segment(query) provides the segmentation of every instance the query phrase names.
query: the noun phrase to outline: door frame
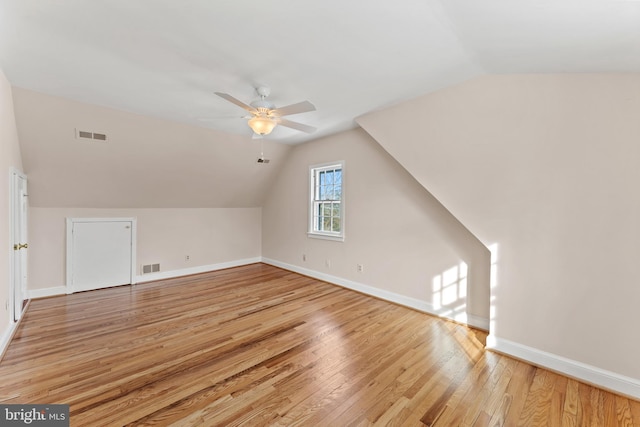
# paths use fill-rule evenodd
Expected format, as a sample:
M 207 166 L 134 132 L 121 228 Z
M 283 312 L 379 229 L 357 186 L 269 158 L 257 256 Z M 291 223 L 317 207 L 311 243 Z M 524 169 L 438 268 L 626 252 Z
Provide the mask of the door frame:
M 28 251 L 24 258 L 18 256 L 18 251 L 14 249 L 14 245 L 19 244 L 25 244 L 28 242 L 20 242 L 22 230 L 17 229 L 23 226 L 23 221 L 27 231 L 28 238 L 28 214 L 26 210 L 23 212 L 19 209 L 22 202 L 19 187 L 19 180 L 23 180 L 27 189 L 27 176 L 20 171 L 14 168 L 10 168 L 10 181 L 11 185 L 10 192 L 10 265 L 9 269 L 10 291 L 10 317 L 11 323 L 15 323 L 19 321 L 24 311 L 24 302 L 27 294 L 26 289 L 27 276 L 23 274 L 23 269 L 27 267 L 21 264 L 19 269 L 16 268 L 17 263 L 23 259 L 26 264 L 28 256 Z M 17 217 L 19 210 L 22 214 L 22 218 Z M 22 300 L 17 304 L 17 298 Z M 17 305 L 21 306 L 17 311 L 16 307 Z M 27 197 L 28 193 L 21 195 Z
M 131 222 L 131 255 L 130 284 L 134 286 L 136 277 L 136 250 L 137 228 L 137 219 L 133 217 L 128 218 L 118 217 L 116 218 L 66 218 L 66 290 L 67 294 L 72 294 L 75 290 L 73 283 L 73 227 L 74 223 L 101 222 Z

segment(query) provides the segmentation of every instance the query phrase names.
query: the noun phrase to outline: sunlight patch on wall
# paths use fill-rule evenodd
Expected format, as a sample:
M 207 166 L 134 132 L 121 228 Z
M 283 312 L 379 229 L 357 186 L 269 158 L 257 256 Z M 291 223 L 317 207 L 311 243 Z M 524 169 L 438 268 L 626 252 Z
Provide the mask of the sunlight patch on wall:
M 432 304 L 434 308 L 441 316 L 450 318 L 460 322 L 466 323 L 467 319 L 466 309 L 467 301 L 467 288 L 468 266 L 464 261 L 459 264 L 448 269 L 433 278 L 432 285 Z
M 488 246 L 488 248 L 491 254 L 490 277 L 490 309 L 489 330 L 492 335 L 495 330 L 496 308 L 496 301 L 495 290 L 498 286 L 497 279 L 498 250 L 498 245 L 499 244 L 495 243 Z

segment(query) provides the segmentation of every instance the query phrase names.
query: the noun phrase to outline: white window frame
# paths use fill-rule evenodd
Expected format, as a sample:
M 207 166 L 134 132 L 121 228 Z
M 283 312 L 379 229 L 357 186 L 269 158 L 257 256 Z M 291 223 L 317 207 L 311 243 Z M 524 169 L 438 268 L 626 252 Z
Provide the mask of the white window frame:
M 308 237 L 322 239 L 338 241 L 344 241 L 345 235 L 344 231 L 345 229 L 345 161 L 336 161 L 333 162 L 309 166 L 309 190 L 308 231 L 307 233 Z M 315 175 L 319 172 L 341 168 L 341 174 L 342 178 L 341 185 L 340 214 L 340 232 L 333 232 L 317 230 L 315 226 L 315 220 L 316 214 L 315 210 L 316 202 L 315 198 L 316 182 Z

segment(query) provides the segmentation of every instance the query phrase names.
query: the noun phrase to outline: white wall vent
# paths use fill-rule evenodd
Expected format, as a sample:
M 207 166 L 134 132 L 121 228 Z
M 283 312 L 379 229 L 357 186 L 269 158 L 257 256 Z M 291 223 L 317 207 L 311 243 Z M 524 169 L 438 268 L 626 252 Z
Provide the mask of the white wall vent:
M 107 141 L 107 135 L 103 133 L 92 132 L 80 130 L 76 129 L 76 138 L 79 139 L 88 139 L 100 141 Z
M 142 274 L 147 274 L 157 272 L 161 271 L 160 270 L 160 263 L 156 264 L 142 265 Z

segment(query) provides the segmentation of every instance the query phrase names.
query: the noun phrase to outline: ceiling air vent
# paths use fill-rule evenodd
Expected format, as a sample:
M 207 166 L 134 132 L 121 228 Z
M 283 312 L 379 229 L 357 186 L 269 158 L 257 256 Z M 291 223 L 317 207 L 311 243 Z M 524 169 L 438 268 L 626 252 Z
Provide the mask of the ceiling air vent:
M 100 141 L 106 141 L 107 139 L 107 135 L 103 133 L 98 133 L 94 132 L 84 131 L 76 129 L 76 138 L 81 139 L 88 139 Z

